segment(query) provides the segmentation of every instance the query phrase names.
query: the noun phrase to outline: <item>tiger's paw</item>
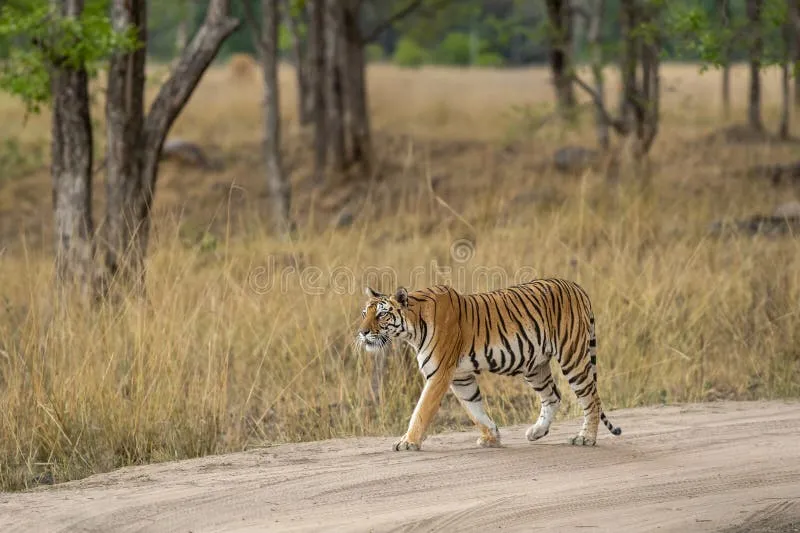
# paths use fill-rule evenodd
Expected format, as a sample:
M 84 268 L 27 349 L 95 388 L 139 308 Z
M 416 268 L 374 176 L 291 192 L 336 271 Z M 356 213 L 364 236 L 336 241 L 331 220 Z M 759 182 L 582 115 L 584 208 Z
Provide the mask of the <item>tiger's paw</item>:
M 398 441 L 393 445 L 393 451 L 420 451 L 421 447 L 419 443 L 408 442 L 405 436 Z
M 502 447 L 500 437 L 499 431 L 495 428 L 492 432 L 481 435 L 477 440 L 477 446 L 484 448 L 497 448 Z
M 596 439 L 585 436 L 580 434 L 576 436 L 568 439 L 568 443 L 573 445 L 580 446 L 594 446 L 596 442 Z
M 532 442 L 544 437 L 549 434 L 549 428 L 542 425 L 537 424 L 530 427 L 526 432 L 526 436 L 527 440 Z

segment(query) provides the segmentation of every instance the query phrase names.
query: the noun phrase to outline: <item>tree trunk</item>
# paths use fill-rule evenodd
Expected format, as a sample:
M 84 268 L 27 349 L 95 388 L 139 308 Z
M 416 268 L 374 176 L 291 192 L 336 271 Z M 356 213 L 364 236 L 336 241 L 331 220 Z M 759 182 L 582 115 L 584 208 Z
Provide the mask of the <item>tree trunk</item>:
M 604 65 L 601 35 L 603 16 L 605 5 L 604 0 L 590 0 L 590 8 L 588 28 L 588 41 L 591 54 L 591 64 L 594 81 L 594 88 L 600 101 L 596 105 L 595 119 L 597 142 L 601 150 L 606 151 L 610 148 L 609 127 L 603 108 L 605 101 L 605 90 L 603 70 Z
M 358 23 L 358 10 L 361 3 L 357 0 L 348 1 L 344 10 L 344 18 L 347 68 L 347 93 L 348 107 L 350 111 L 350 123 L 352 154 L 352 161 L 360 165 L 362 176 L 369 177 L 372 169 L 372 144 L 367 87 L 366 86 L 366 65 L 364 53 L 364 42 Z
M 109 207 L 107 222 L 114 235 L 118 235 L 106 256 L 107 266 L 110 273 L 122 271 L 143 291 L 144 261 L 150 234 L 150 217 L 156 184 L 161 149 L 169 130 L 224 41 L 240 25 L 237 20 L 228 17 L 230 0 L 211 0 L 207 9 L 206 19 L 180 57 L 168 80 L 162 85 L 143 123 L 138 117 L 143 114 L 144 96 L 143 72 L 144 50 L 114 57 L 106 111 L 109 116 L 108 152 L 109 184 Z M 115 0 L 113 14 L 121 19 L 114 24 L 137 23 L 140 36 L 145 34 L 145 0 Z M 117 211 L 111 208 L 112 203 L 118 207 Z
M 631 142 L 635 170 L 647 180 L 647 168 L 641 165 L 647 161 L 647 157 L 659 130 L 660 116 L 660 55 L 662 48 L 662 34 L 658 31 L 648 33 L 645 39 L 639 29 L 643 25 L 653 28 L 659 28 L 662 4 L 639 2 L 635 0 L 621 0 L 620 18 L 621 38 L 623 49 L 620 59 L 624 101 L 619 118 L 614 118 L 608 111 L 599 92 L 575 75 L 574 82 L 591 96 L 595 104 L 598 114 L 602 114 L 604 121 L 615 129 L 618 134 Z M 641 77 L 637 76 L 641 71 Z
M 291 190 L 289 181 L 282 164 L 280 141 L 280 118 L 278 68 L 278 54 L 279 0 L 262 0 L 263 25 L 262 23 L 264 51 L 262 59 L 264 82 L 264 104 L 265 128 L 264 149 L 268 189 L 271 199 L 274 223 L 280 234 L 287 236 L 291 233 L 292 227 L 290 216 Z
M 624 48 L 622 67 L 625 99 L 628 112 L 625 128 L 634 134 L 633 155 L 638 171 L 647 179 L 648 173 L 640 166 L 646 159 L 659 130 L 660 110 L 660 67 L 661 37 L 658 32 L 644 38 L 639 30 L 642 25 L 658 28 L 658 20 L 659 6 L 648 3 L 640 3 L 635 0 L 621 0 L 621 17 L 622 39 Z M 637 80 L 637 72 L 641 72 L 641 80 Z
M 334 169 L 340 172 L 345 169 L 346 159 L 346 152 L 344 124 L 344 104 L 342 90 L 343 81 L 341 76 L 340 59 L 342 52 L 342 31 L 343 27 L 340 0 L 325 0 L 325 71 L 327 112 L 328 141 L 332 154 L 332 161 Z
M 723 52 L 722 77 L 721 91 L 723 114 L 726 119 L 730 117 L 730 65 L 729 50 L 726 48 Z M 721 19 L 721 24 L 722 28 L 727 29 L 730 27 L 732 18 L 731 5 L 730 7 L 731 0 L 716 0 L 716 10 Z
M 638 23 L 637 16 L 637 6 L 635 0 L 622 0 L 620 21 L 622 37 L 622 50 L 620 67 L 622 84 L 622 96 L 620 106 L 621 119 L 630 127 L 630 121 L 636 95 L 636 76 L 638 65 L 638 40 L 634 31 Z
M 750 26 L 750 33 L 749 37 L 751 40 L 749 54 L 750 77 L 748 103 L 748 125 L 754 130 L 759 131 L 763 131 L 763 124 L 761 118 L 761 89 L 760 78 L 761 56 L 763 49 L 763 39 L 760 26 L 761 16 L 763 4 L 763 0 L 747 0 L 746 8 L 748 21 Z
M 93 149 L 88 88 L 88 76 L 85 68 L 54 64 L 51 74 L 51 86 L 53 98 L 52 127 L 52 155 L 51 172 L 53 183 L 53 200 L 55 223 L 55 268 L 57 282 L 63 287 L 76 284 L 85 298 L 94 294 L 94 229 L 92 213 L 92 177 Z M 76 18 L 83 14 L 84 0 L 66 0 L 54 5 L 63 17 Z
M 113 278 L 118 277 L 125 282 L 140 281 L 140 275 L 143 271 L 144 251 L 131 246 L 139 229 L 139 215 L 137 211 L 137 203 L 143 192 L 142 173 L 142 132 L 144 121 L 144 98 L 146 51 L 143 47 L 129 54 L 117 54 L 110 60 L 106 100 L 107 144 L 107 158 L 105 238 L 105 258 L 106 274 Z M 147 1 L 143 0 L 112 0 L 111 19 L 115 31 L 123 31 L 130 26 L 137 29 L 139 42 L 146 42 Z
M 314 126 L 314 144 L 315 154 L 313 184 L 317 186 L 321 185 L 324 181 L 327 153 L 326 107 L 325 90 L 325 42 L 324 22 L 325 0 L 308 0 L 307 5 L 310 12 L 309 35 L 309 52 L 308 56 L 309 70 L 309 82 L 313 100 L 312 115 Z
M 193 25 L 195 9 L 195 4 L 196 0 L 180 0 L 180 6 L 181 16 L 180 16 L 176 30 L 175 52 L 177 56 L 184 50 L 188 42 L 189 36 Z
M 722 84 L 721 88 L 722 94 L 722 101 L 723 115 L 726 119 L 730 117 L 730 109 L 731 105 L 730 94 L 730 66 L 727 61 L 722 68 Z
M 792 39 L 793 43 L 792 50 L 792 59 L 794 70 L 800 69 L 800 0 L 789 0 L 789 15 L 792 26 Z M 794 77 L 794 106 L 800 106 L 800 81 L 796 74 Z
M 547 9 L 550 26 L 549 58 L 558 111 L 563 116 L 574 110 L 576 102 L 572 82 L 572 62 L 571 58 L 572 42 L 572 15 L 569 0 L 547 0 Z
M 791 76 L 790 72 L 791 66 L 788 60 L 782 64 L 782 103 L 779 133 L 779 137 L 784 140 L 789 139 L 791 107 L 790 82 Z
M 285 12 L 285 18 L 287 27 L 291 36 L 292 44 L 292 52 L 295 65 L 297 84 L 297 91 L 298 119 L 301 125 L 305 126 L 309 124 L 311 120 L 313 101 L 309 94 L 308 85 L 307 59 L 303 51 L 302 40 L 299 32 L 298 23 L 294 18 L 291 12 L 291 0 L 284 0 L 283 4 Z
M 782 25 L 783 46 L 783 55 L 781 67 L 782 75 L 781 85 L 782 91 L 781 111 L 779 131 L 779 137 L 784 140 L 789 139 L 791 114 L 790 112 L 792 103 L 790 87 L 791 69 L 791 62 L 793 42 L 793 25 L 789 19 Z
M 660 37 L 657 33 L 645 39 L 641 38 L 639 42 L 642 71 L 641 90 L 637 91 L 643 101 L 634 107 L 637 116 L 637 137 L 639 142 L 638 151 L 639 158 L 647 155 L 659 131 L 660 115 L 660 58 L 661 46 Z M 642 15 L 640 20 L 645 23 L 656 25 L 657 21 L 650 6 L 645 6 L 640 8 Z

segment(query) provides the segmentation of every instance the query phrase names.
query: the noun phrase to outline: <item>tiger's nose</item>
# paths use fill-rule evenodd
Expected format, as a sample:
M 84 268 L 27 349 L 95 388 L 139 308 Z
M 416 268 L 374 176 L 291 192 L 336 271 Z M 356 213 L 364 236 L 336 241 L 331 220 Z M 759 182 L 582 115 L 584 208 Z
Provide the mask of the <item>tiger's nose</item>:
M 360 335 L 364 336 L 365 337 L 370 333 L 370 329 L 365 327 L 361 327 L 359 331 Z

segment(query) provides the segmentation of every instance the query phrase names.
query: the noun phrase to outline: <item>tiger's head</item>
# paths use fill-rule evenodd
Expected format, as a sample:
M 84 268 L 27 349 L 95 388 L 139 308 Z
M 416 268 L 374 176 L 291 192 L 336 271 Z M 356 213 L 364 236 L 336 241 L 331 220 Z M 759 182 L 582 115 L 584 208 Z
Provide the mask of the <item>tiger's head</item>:
M 365 293 L 368 299 L 362 312 L 362 319 L 357 334 L 357 342 L 369 352 L 380 351 L 389 345 L 394 338 L 404 338 L 408 336 L 406 311 L 408 310 L 408 290 L 400 286 L 393 296 L 386 296 L 366 286 Z

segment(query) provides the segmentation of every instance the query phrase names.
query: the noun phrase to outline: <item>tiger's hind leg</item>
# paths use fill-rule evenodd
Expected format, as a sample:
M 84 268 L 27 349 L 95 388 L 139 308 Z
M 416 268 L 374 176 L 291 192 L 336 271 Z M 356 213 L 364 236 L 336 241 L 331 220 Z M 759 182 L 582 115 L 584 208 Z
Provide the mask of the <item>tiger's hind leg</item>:
M 497 426 L 484 410 L 481 393 L 474 374 L 455 376 L 451 384 L 451 389 L 467 412 L 470 417 L 482 433 L 477 442 L 480 447 L 501 447 L 500 436 Z
M 526 431 L 526 438 L 530 441 L 534 441 L 546 436 L 549 432 L 550 427 L 559 407 L 561 398 L 559 391 L 553 379 L 549 359 L 547 362 L 540 364 L 532 369 L 531 372 L 524 376 L 526 381 L 534 390 L 538 394 L 541 403 L 540 412 L 537 422 Z
M 577 435 L 569 439 L 569 444 L 592 446 L 596 443 L 601 410 L 601 405 L 595 378 L 594 368 L 588 353 L 583 357 L 577 356 L 579 360 L 572 359 L 572 361 L 562 362 L 562 369 L 583 410 L 583 423 L 581 429 Z

